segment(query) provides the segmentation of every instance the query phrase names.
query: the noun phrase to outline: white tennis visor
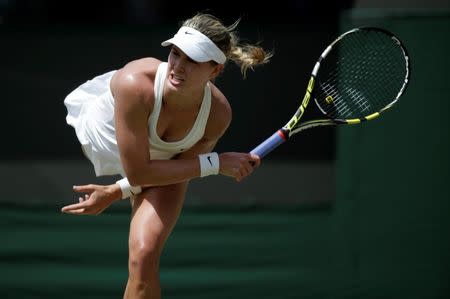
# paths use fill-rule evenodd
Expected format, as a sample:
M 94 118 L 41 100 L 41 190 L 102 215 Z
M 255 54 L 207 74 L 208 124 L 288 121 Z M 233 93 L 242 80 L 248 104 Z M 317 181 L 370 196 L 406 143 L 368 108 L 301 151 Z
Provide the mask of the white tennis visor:
M 206 62 L 212 60 L 220 64 L 224 64 L 226 60 L 225 54 L 206 36 L 200 32 L 194 29 L 189 27 L 183 26 L 179 30 L 172 38 L 161 43 L 161 45 L 165 47 L 170 45 L 174 45 L 181 49 L 185 54 L 195 61 L 200 62 Z

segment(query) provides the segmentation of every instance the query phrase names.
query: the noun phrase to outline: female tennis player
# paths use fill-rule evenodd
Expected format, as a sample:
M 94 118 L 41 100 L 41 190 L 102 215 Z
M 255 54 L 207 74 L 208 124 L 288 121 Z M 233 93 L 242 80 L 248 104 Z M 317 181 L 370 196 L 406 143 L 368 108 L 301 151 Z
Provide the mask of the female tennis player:
M 67 123 L 73 126 L 87 158 L 92 162 L 97 176 L 121 174 L 123 178 L 114 184 L 75 186 L 74 190 L 83 194 L 78 203 L 63 207 L 62 212 L 72 214 L 99 214 L 116 200 L 131 197 L 132 213 L 129 236 L 129 275 L 124 298 L 160 298 L 159 265 L 160 255 L 165 242 L 176 222 L 182 207 L 188 181 L 198 177 L 221 174 L 240 181 L 250 174 L 260 163 L 259 157 L 249 153 L 226 152 L 219 154 L 213 152 L 214 146 L 229 126 L 232 114 L 230 106 L 226 98 L 212 82 L 222 71 L 228 59 L 238 64 L 244 76 L 249 68 L 268 62 L 271 55 L 255 45 L 240 45 L 235 30 L 239 22 L 227 27 L 216 17 L 206 14 L 198 14 L 184 22 L 179 31 L 161 45 L 171 47 L 167 63 L 151 57 L 130 62 L 121 69 L 98 76 L 78 87 L 66 97 L 64 102 L 68 110 Z

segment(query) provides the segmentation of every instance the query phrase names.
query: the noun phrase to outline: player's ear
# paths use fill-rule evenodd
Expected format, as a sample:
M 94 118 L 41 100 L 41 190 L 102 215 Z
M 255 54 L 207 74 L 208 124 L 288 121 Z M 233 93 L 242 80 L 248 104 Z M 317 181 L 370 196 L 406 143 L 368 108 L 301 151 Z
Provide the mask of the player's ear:
M 210 78 L 211 80 L 218 76 L 222 71 L 224 69 L 224 65 L 222 64 L 216 64 L 210 76 Z

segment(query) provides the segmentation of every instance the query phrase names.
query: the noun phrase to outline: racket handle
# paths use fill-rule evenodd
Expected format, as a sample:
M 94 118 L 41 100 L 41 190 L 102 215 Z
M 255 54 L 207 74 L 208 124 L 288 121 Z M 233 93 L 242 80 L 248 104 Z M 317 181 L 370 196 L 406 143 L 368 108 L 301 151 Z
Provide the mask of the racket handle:
M 262 158 L 288 139 L 288 134 L 286 130 L 280 129 L 270 137 L 268 138 L 263 142 L 251 151 L 252 154 L 255 154 Z

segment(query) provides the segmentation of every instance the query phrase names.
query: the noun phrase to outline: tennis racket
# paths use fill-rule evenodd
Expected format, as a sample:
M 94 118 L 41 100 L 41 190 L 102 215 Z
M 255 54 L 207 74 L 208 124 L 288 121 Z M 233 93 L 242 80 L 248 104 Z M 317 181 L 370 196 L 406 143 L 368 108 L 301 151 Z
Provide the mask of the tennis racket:
M 400 40 L 392 33 L 383 29 L 371 27 L 353 29 L 344 33 L 334 40 L 323 52 L 314 66 L 301 104 L 287 124 L 251 151 L 261 158 L 268 154 L 295 134 L 307 129 L 320 126 L 337 125 L 351 125 L 374 119 L 386 110 L 393 106 L 404 92 L 408 84 L 410 73 L 410 63 L 407 51 Z M 321 116 L 311 120 L 301 121 L 312 98 Z

